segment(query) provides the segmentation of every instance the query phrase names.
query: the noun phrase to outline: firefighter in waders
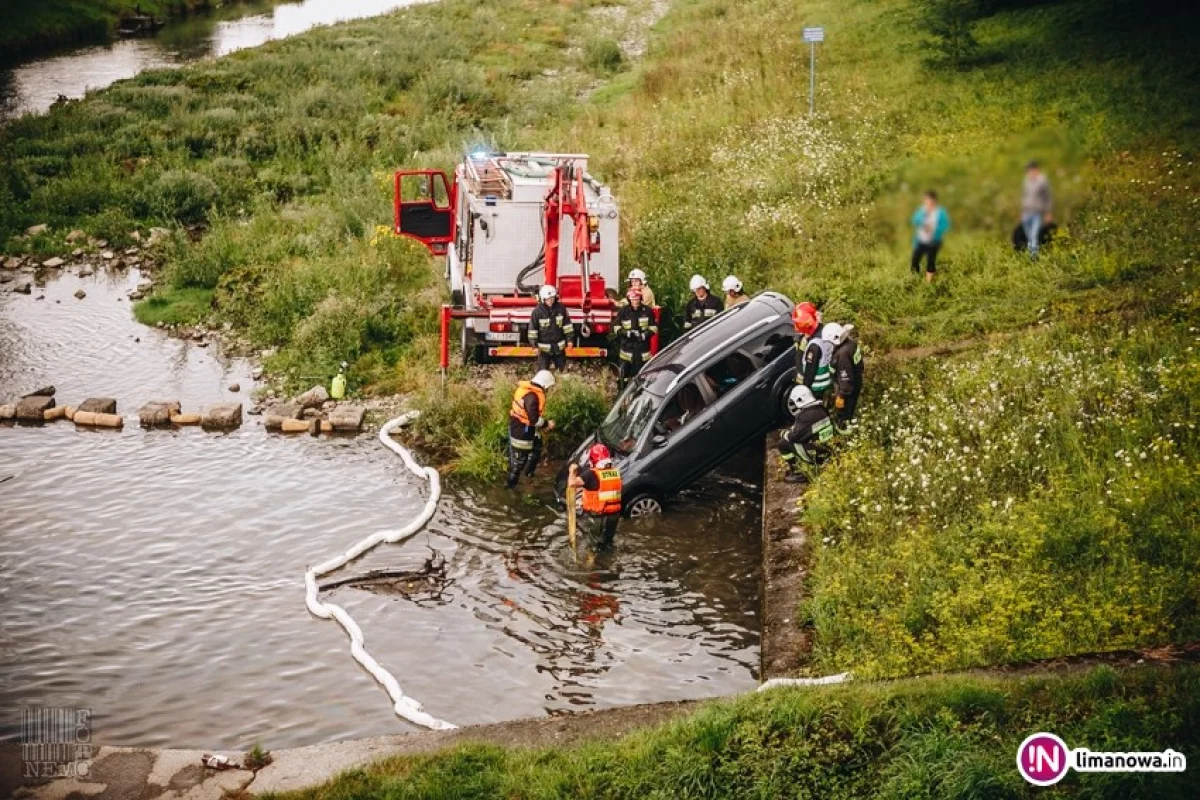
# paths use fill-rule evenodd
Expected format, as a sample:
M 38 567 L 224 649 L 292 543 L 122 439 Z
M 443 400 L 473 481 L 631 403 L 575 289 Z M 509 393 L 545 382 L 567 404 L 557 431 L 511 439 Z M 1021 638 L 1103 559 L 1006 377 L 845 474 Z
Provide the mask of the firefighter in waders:
M 707 280 L 701 275 L 697 274 L 692 276 L 689 287 L 694 296 L 688 302 L 685 307 L 683 327 L 685 332 L 712 318 L 725 309 L 721 300 L 711 294 Z
M 532 476 L 540 459 L 542 442 L 539 431 L 543 426 L 547 430 L 554 429 L 554 422 L 544 417 L 546 394 L 555 384 L 555 377 L 547 370 L 540 370 L 531 381 L 521 381 L 515 392 L 510 410 L 507 488 L 514 488 L 523 470 L 527 476 Z
M 594 525 L 600 528 L 602 548 L 610 546 L 614 540 L 622 509 L 622 479 L 619 471 L 613 464 L 609 448 L 603 444 L 597 443 L 589 449 L 589 466 L 580 470 L 577 464 L 571 463 L 569 470 L 568 486 L 582 489 L 582 508 L 586 519 L 592 520 Z
M 854 417 L 863 382 L 864 362 L 862 351 L 853 325 L 849 324 L 844 326 L 837 323 L 828 323 L 823 328 L 822 337 L 828 339 L 833 345 L 832 361 L 835 420 L 840 430 L 846 428 Z
M 561 370 L 565 368 L 566 360 L 566 348 L 574 334 L 574 327 L 566 308 L 559 300 L 556 288 L 550 285 L 543 285 L 539 291 L 539 302 L 531 313 L 528 334 L 529 343 L 538 349 L 537 366 L 538 371 L 553 368 Z
M 784 480 L 790 483 L 802 483 L 808 481 L 802 467 L 816 467 L 830 456 L 828 445 L 837 431 L 827 411 L 807 386 L 795 386 L 790 391 L 787 402 L 789 410 L 794 416 L 793 426 L 781 435 L 777 447 L 787 470 Z
M 652 311 L 642 301 L 642 292 L 636 288 L 631 288 L 627 295 L 628 304 L 621 306 L 617 313 L 614 333 L 619 343 L 619 355 L 620 363 L 619 386 L 622 390 L 629 380 L 638 374 L 647 359 L 650 348 L 650 340 L 659 330 Z
M 795 382 L 810 389 L 817 398 L 823 397 L 833 383 L 832 360 L 833 344 L 821 336 L 822 327 L 821 314 L 811 302 L 802 302 L 795 306 L 792 313 L 793 326 L 797 334 L 795 342 L 795 355 L 796 369 Z

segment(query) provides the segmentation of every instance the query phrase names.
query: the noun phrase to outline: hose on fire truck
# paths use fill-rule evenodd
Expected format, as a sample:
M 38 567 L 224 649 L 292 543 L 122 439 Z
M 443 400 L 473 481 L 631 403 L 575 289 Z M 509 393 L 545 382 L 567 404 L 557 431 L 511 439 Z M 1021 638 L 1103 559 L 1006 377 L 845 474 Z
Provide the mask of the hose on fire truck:
M 320 576 L 338 569 L 382 543 L 395 543 L 407 539 L 425 527 L 434 515 L 441 493 L 439 472 L 431 467 L 423 467 L 416 462 L 409 450 L 392 439 L 390 433 L 417 418 L 418 412 L 412 411 L 390 420 L 381 427 L 378 437 L 381 443 L 401 457 L 406 467 L 415 475 L 426 480 L 429 486 L 429 495 L 420 514 L 402 528 L 376 531 L 344 552 L 314 567 L 310 567 L 305 574 L 306 604 L 311 613 L 322 619 L 335 619 L 349 635 L 351 654 L 387 691 L 392 701 L 395 713 L 415 724 L 438 730 L 451 729 L 457 726 L 428 714 L 417 700 L 404 694 L 397 679 L 374 659 L 366 649 L 362 630 L 344 609 L 337 605 L 320 600 L 317 580 Z

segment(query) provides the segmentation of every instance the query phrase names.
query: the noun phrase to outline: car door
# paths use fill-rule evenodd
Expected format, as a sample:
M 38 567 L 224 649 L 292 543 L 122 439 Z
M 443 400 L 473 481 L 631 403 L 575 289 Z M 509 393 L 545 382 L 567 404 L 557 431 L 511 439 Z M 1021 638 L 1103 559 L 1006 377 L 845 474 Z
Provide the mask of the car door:
M 672 493 L 703 475 L 721 458 L 723 433 L 719 415 L 713 404 L 714 397 L 702 380 L 692 379 L 677 387 L 674 393 L 663 405 L 646 446 L 652 451 L 649 455 L 653 462 L 648 472 L 654 474 L 655 482 L 666 493 Z

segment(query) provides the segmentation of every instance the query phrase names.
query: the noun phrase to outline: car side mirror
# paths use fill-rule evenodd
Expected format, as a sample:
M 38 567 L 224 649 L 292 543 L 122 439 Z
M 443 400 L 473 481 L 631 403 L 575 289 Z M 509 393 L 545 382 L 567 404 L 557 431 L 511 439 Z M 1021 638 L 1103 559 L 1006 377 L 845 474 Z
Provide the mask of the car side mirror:
M 663 435 L 654 435 L 651 441 L 652 448 L 657 449 L 664 447 L 667 443 L 667 437 Z

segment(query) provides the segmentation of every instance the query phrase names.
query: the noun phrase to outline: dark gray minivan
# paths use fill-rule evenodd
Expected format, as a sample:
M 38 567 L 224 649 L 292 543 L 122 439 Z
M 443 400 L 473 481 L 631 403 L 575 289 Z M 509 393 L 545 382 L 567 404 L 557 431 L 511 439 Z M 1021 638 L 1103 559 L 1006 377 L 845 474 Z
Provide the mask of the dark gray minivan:
M 576 449 L 567 463 L 585 463 L 590 446 L 598 440 L 608 445 L 622 474 L 624 512 L 631 517 L 660 512 L 666 500 L 722 463 L 748 441 L 776 427 L 786 413 L 786 397 L 794 379 L 792 301 L 778 293 L 764 292 L 696 327 L 658 353 L 620 395 L 601 426 Z M 561 499 L 567 473 L 565 465 L 555 484 Z

